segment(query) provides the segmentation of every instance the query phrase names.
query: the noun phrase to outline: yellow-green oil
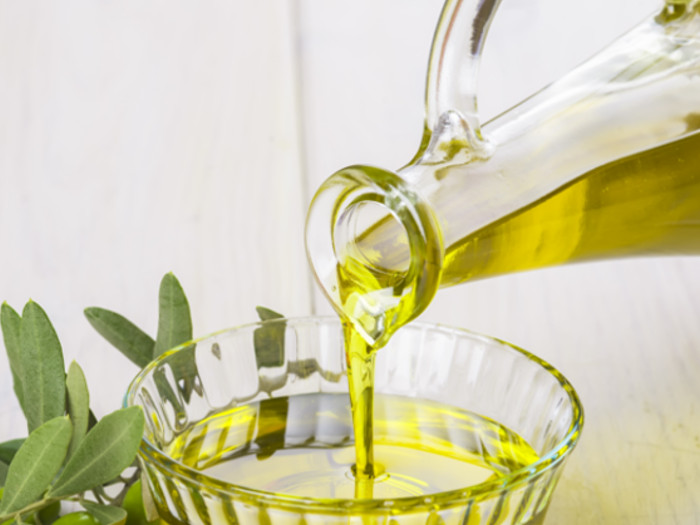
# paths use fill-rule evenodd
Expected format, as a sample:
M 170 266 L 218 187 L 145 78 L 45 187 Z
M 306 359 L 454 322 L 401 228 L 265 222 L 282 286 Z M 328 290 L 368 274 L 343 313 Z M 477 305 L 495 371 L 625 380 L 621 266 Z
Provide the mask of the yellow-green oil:
M 327 499 L 376 498 L 388 499 L 417 496 L 461 489 L 493 479 L 530 464 L 538 459 L 537 454 L 522 438 L 499 423 L 469 412 L 437 403 L 400 396 L 377 395 L 374 406 L 375 477 L 372 483 L 359 484 L 354 473 L 355 457 L 353 423 L 348 396 L 344 394 L 308 394 L 270 399 L 225 410 L 202 421 L 177 438 L 167 451 L 170 456 L 199 471 L 229 483 L 279 494 Z
M 447 246 L 442 268 L 424 267 L 441 286 L 449 286 L 476 279 L 570 262 L 648 254 L 700 253 L 700 132 L 695 131 L 684 137 L 595 168 L 516 211 L 470 233 Z M 424 255 L 415 251 L 416 244 L 396 233 L 394 220 L 389 217 L 364 231 L 346 253 L 341 253 L 337 269 L 342 313 L 346 320 L 345 332 L 351 393 L 356 431 L 358 478 L 370 478 L 380 472 L 373 472 L 372 429 L 372 384 L 373 356 L 381 344 L 366 343 L 367 333 L 377 341 L 382 333 L 391 333 L 410 318 L 408 313 L 421 310 L 430 297 L 406 294 L 400 287 L 408 279 L 404 269 L 409 244 L 415 247 L 412 257 Z M 468 201 L 456 205 L 469 206 Z
M 627 256 L 689 254 L 700 253 L 700 131 L 689 136 L 609 163 L 582 175 L 534 202 L 458 240 L 447 247 L 440 286 L 450 286 L 471 280 L 566 263 Z
M 473 190 L 467 182 L 472 175 L 468 168 L 448 170 L 446 178 L 440 181 L 449 197 L 441 203 L 438 212 L 450 233 L 445 241 L 445 253 L 438 286 L 445 287 L 483 278 L 575 262 L 646 255 L 700 254 L 700 132 L 694 116 L 692 132 L 680 138 L 597 167 L 570 180 L 494 220 L 471 228 L 469 221 L 478 216 L 470 206 L 488 207 L 490 201 L 512 192 L 515 199 L 520 186 L 536 185 L 536 180 L 512 181 L 495 173 L 479 173 L 477 177 L 493 178 L 495 182 L 479 183 Z M 377 274 L 404 266 L 409 254 L 409 240 L 388 216 L 358 235 L 353 249 L 363 265 Z M 461 179 L 454 186 L 461 191 L 452 191 L 450 178 Z M 498 195 L 484 194 L 483 187 L 487 187 Z M 610 141 L 620 140 L 611 134 Z
M 362 259 L 346 253 L 337 267 L 344 330 L 350 395 L 318 394 L 277 398 L 240 406 L 212 415 L 177 438 L 167 452 L 185 464 L 233 484 L 276 493 L 319 498 L 392 498 L 431 494 L 477 484 L 533 463 L 539 457 L 529 444 L 503 425 L 463 410 L 417 399 L 374 395 L 374 356 L 389 334 L 409 320 L 411 311 L 431 297 L 404 295 L 405 270 L 392 270 L 391 251 L 380 250 L 384 259 L 373 266 L 367 264 L 374 242 L 393 243 L 404 256 L 406 239 L 381 241 L 381 226 L 358 239 Z M 444 287 L 475 279 L 569 262 L 631 255 L 700 252 L 700 134 L 695 133 L 684 138 L 596 168 L 526 206 L 447 245 L 442 268 L 427 268 Z
M 488 422 L 476 414 L 412 399 L 374 397 L 373 370 L 375 352 L 382 351 L 359 332 L 372 335 L 394 331 L 423 298 L 419 294 L 406 301 L 400 286 L 406 274 L 388 269 L 389 264 L 368 265 L 366 257 L 359 261 L 348 253 L 337 268 L 344 320 L 350 403 L 342 396 L 319 395 L 277 399 L 239 407 L 211 417 L 179 438 L 169 452 L 187 464 L 230 482 L 273 492 L 328 498 L 383 498 L 424 494 L 464 487 L 534 462 L 538 457 L 531 447 L 513 432 L 495 422 Z M 695 134 L 595 169 L 528 205 L 447 246 L 443 267 L 434 269 L 442 287 L 474 279 L 575 261 L 649 253 L 691 253 L 700 251 L 700 134 Z M 359 242 L 377 241 L 377 237 L 369 234 Z M 468 445 L 476 442 L 489 444 L 483 448 Z M 371 244 L 361 248 L 363 254 L 371 252 Z

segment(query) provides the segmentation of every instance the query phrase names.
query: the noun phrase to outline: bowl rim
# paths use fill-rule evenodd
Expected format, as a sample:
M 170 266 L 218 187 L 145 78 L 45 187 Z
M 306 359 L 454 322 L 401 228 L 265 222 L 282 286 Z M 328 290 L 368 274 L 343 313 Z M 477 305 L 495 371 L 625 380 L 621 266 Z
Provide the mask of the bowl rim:
M 170 457 L 144 436 L 139 447 L 140 460 L 145 461 L 144 457 L 150 460 L 158 470 L 180 480 L 187 486 L 197 485 L 222 496 L 234 497 L 243 501 L 261 503 L 266 507 L 299 511 L 321 511 L 328 514 L 341 514 L 408 513 L 439 508 L 444 509 L 463 505 L 470 500 L 476 502 L 507 494 L 513 489 L 555 470 L 568 456 L 578 443 L 584 422 L 584 411 L 577 393 L 566 377 L 549 363 L 532 353 L 506 341 L 466 329 L 437 323 L 413 321 L 400 329 L 427 329 L 453 333 L 470 338 L 498 344 L 518 353 L 538 365 L 557 380 L 568 396 L 573 414 L 571 423 L 564 437 L 553 446 L 550 451 L 531 464 L 511 472 L 501 477 L 463 488 L 439 492 L 425 496 L 411 496 L 396 498 L 359 499 L 339 498 L 317 498 L 276 493 L 229 483 L 206 475 Z M 284 317 L 242 324 L 219 330 L 181 344 L 163 353 L 141 370 L 129 384 L 123 400 L 123 407 L 142 405 L 135 402 L 136 391 L 150 372 L 169 356 L 198 344 L 231 332 L 256 328 L 266 324 L 283 322 L 297 324 L 332 324 L 341 325 L 341 319 L 333 316 L 301 316 L 297 317 Z

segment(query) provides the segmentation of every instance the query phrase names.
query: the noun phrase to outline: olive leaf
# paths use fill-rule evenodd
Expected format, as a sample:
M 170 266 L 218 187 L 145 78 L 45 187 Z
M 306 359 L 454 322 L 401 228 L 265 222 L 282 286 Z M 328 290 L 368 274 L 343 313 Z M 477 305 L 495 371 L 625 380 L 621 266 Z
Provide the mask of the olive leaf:
M 13 379 L 13 386 L 15 394 L 24 413 L 25 412 L 24 395 L 24 390 L 22 366 L 20 340 L 20 334 L 21 318 L 18 313 L 5 302 L 0 306 L 0 325 L 2 329 L 3 338 Z
M 1 461 L 9 465 L 18 450 L 27 438 L 19 438 L 0 443 L 0 461 Z
M 265 321 L 275 319 L 280 319 L 285 317 L 281 314 L 268 308 L 261 306 L 256 306 L 256 311 L 261 321 Z
M 140 407 L 130 407 L 113 412 L 104 417 L 88 432 L 48 493 L 48 497 L 61 497 L 81 492 L 110 481 L 131 464 L 137 452 L 142 436 L 144 424 L 144 417 Z
M 159 311 L 158 330 L 153 357 L 157 357 L 166 351 L 191 340 L 193 331 L 189 305 L 181 285 L 172 273 L 168 273 L 162 279 L 159 292 Z
M 164 401 L 170 403 L 171 407 L 174 412 L 174 420 L 180 420 L 185 414 L 185 409 L 181 400 L 187 402 L 189 394 L 176 383 L 172 382 L 166 372 L 165 365 L 157 367 L 153 372 L 153 379 L 160 396 Z
M 0 487 L 3 487 L 5 482 L 9 466 L 8 464 L 0 460 Z
M 11 462 L 15 454 L 26 438 L 24 438 L 11 440 L 6 442 L 0 443 L 0 487 L 3 487 L 5 482 L 8 469 Z
M 145 517 L 148 522 L 158 522 L 159 518 L 159 514 L 154 500 L 153 495 L 149 489 L 147 480 L 146 473 L 142 471 L 140 480 L 142 503 Z
M 285 352 L 284 347 L 285 341 L 286 321 L 282 314 L 261 306 L 257 306 L 256 310 L 260 319 L 265 322 L 254 331 L 254 346 L 258 365 L 262 367 L 274 367 L 283 365 L 285 361 Z M 301 360 L 287 361 L 287 369 L 289 373 L 303 379 L 317 372 L 327 381 L 337 383 L 342 379 L 343 375 L 322 369 L 315 357 Z M 273 381 L 266 391 L 283 387 L 279 382 Z
M 100 525 L 121 525 L 125 523 L 127 518 L 127 512 L 122 508 L 110 505 L 103 505 L 86 501 L 84 501 L 80 504 L 102 524 Z
M 282 366 L 285 361 L 285 354 L 284 345 L 286 326 L 286 321 L 282 315 L 274 311 L 264 307 L 259 306 L 255 308 L 261 321 L 267 321 L 254 331 L 254 345 L 258 367 L 275 367 Z
M 68 456 L 71 457 L 86 434 L 88 429 L 90 411 L 89 406 L 89 392 L 85 376 L 79 365 L 74 360 L 70 366 L 66 378 L 67 402 L 67 411 L 71 419 L 73 426 L 73 433 L 69 449 Z
M 285 425 L 279 423 L 287 421 L 289 413 L 289 397 L 279 397 L 277 398 L 265 399 L 260 402 L 257 418 L 257 428 L 255 442 L 259 449 L 256 455 L 257 459 L 261 460 L 271 456 L 278 450 L 284 449 L 286 442 Z
M 98 421 L 89 407 L 89 394 L 84 373 L 74 361 L 66 376 L 60 342 L 48 317 L 39 305 L 30 300 L 25 306 L 21 317 L 5 302 L 0 309 L 0 323 L 13 377 L 14 388 L 28 423 L 29 437 L 0 443 L 0 523 L 21 522 L 27 516 L 40 522 L 37 510 L 43 509 L 41 519 L 54 520 L 43 511 L 50 508 L 59 511 L 61 499 L 89 490 L 101 501 L 97 494 L 104 494 L 104 487 L 115 482 L 130 485 L 120 474 L 133 464 L 143 432 L 144 420 L 142 410 L 138 407 L 120 410 Z M 87 503 L 91 513 L 106 525 L 125 524 L 126 512 L 121 508 Z M 155 342 L 151 340 L 150 359 Z
M 98 420 L 91 408 L 89 412 L 88 425 L 88 431 L 89 431 L 97 424 Z
M 97 332 L 135 364 L 141 368 L 145 367 L 154 357 L 155 340 L 133 323 L 122 316 L 109 310 L 97 307 L 90 307 L 83 310 L 87 319 Z
M 183 289 L 176 277 L 172 273 L 168 273 L 162 279 L 159 291 L 159 314 L 158 331 L 153 358 L 157 357 L 166 351 L 174 348 L 192 340 L 193 330 L 189 305 Z M 197 372 L 194 356 L 193 347 L 187 347 L 171 357 L 169 361 L 177 386 L 185 401 L 189 402 L 191 394 L 195 387 L 195 380 Z M 171 400 L 176 411 L 182 408 L 176 395 L 172 390 L 170 384 L 164 379 L 156 378 L 159 388 L 166 397 Z
M 25 441 L 25 437 L 21 439 L 16 439 L 1 443 L 0 444 L 0 487 L 3 487 L 5 482 L 6 477 L 9 466 L 14 456 L 21 445 Z
M 55 331 L 47 315 L 38 304 L 30 300 L 24 307 L 20 328 L 20 356 L 25 413 L 30 433 L 42 424 L 56 417 L 64 415 L 65 410 L 65 376 L 63 356 L 61 346 Z
M 46 489 L 60 468 L 66 456 L 72 433 L 72 426 L 68 416 L 62 416 L 53 419 L 41 425 L 30 434 L 15 455 L 8 469 L 3 497 L 0 503 L 0 515 L 10 514 L 35 501 Z
M 193 331 L 189 304 L 181 285 L 173 273 L 168 273 L 161 280 L 159 291 L 159 309 L 158 332 L 155 341 L 133 323 L 120 315 L 102 308 L 93 307 L 85 309 L 85 315 L 96 330 L 127 357 L 140 367 L 144 367 L 152 360 L 168 350 L 172 349 L 192 340 Z M 175 410 L 182 410 L 180 397 L 188 402 L 192 393 L 197 387 L 196 380 L 197 372 L 193 349 L 187 348 L 168 360 L 175 379 L 175 386 L 161 374 L 156 376 L 156 382 L 164 397 L 171 401 Z

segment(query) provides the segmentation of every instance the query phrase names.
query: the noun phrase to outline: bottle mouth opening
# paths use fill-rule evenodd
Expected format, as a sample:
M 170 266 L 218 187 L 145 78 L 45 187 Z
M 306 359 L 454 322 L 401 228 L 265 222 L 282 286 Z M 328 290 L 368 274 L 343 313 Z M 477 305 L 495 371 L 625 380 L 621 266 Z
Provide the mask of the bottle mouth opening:
M 366 199 L 355 200 L 340 213 L 336 222 L 333 226 L 333 241 L 335 256 L 341 265 L 348 264 L 351 258 L 372 272 L 386 275 L 393 274 L 405 277 L 410 268 L 411 256 L 409 244 L 409 234 L 395 212 L 370 197 Z
M 307 254 L 317 279 L 336 310 L 343 317 L 351 321 L 368 342 L 378 347 L 385 343 L 394 331 L 424 310 L 437 290 L 444 253 L 441 234 L 436 220 L 429 205 L 394 172 L 367 166 L 351 166 L 332 175 L 319 189 L 310 207 L 306 227 Z

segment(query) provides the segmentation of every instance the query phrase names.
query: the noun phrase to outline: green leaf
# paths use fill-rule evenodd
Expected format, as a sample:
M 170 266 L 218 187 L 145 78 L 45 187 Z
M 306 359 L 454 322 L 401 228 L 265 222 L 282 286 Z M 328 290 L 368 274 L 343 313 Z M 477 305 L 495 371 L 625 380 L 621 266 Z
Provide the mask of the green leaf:
M 142 469 L 141 474 L 141 490 L 143 505 L 143 509 L 145 517 L 148 522 L 160 523 L 158 510 L 154 500 L 153 495 L 149 489 L 146 474 Z
M 102 505 L 86 501 L 81 502 L 81 504 L 85 509 L 87 511 L 97 518 L 102 525 L 121 525 L 125 523 L 127 518 L 127 512 L 123 509 L 119 507 L 108 505 Z
M 162 279 L 159 292 L 159 316 L 158 329 L 153 358 L 157 357 L 166 351 L 191 340 L 193 331 L 188 301 L 180 284 L 172 273 L 168 273 Z
M 25 415 L 30 433 L 45 422 L 64 414 L 65 410 L 65 376 L 63 356 L 60 343 L 48 316 L 38 304 L 30 300 L 23 309 L 20 333 L 21 367 L 25 409 Z
M 90 409 L 89 413 L 88 426 L 88 431 L 95 427 L 98 421 L 97 418 L 91 409 Z
M 0 487 L 3 487 L 6 479 L 6 477 L 8 470 L 8 465 L 4 462 L 0 460 Z
M 258 305 L 256 309 L 259 316 L 262 321 L 266 321 L 260 327 L 255 329 L 254 334 L 254 346 L 256 355 L 256 359 L 259 367 L 275 367 L 282 366 L 285 361 L 285 351 L 284 347 L 286 327 L 286 321 L 282 315 L 274 311 Z
M 15 394 L 24 413 L 26 413 L 24 402 L 24 387 L 23 380 L 25 376 L 22 371 L 22 366 L 20 336 L 21 318 L 17 312 L 5 302 L 0 306 L 0 325 L 2 329 L 3 338 L 13 378 L 13 385 Z
M 286 422 L 289 414 L 289 397 L 277 397 L 279 398 L 265 399 L 260 402 L 257 420 L 257 429 L 255 442 L 259 449 L 255 456 L 260 460 L 267 458 L 273 455 L 276 451 L 284 448 L 286 442 L 285 437 L 285 425 L 279 422 Z
M 60 497 L 78 493 L 109 481 L 118 475 L 134 461 L 141 440 L 144 426 L 144 417 L 140 407 L 128 407 L 114 412 L 104 417 L 90 430 L 66 465 L 48 494 L 49 497 Z
M 195 383 L 194 378 L 195 368 L 193 346 L 188 346 L 167 357 L 167 363 L 160 366 L 154 370 L 153 375 L 154 381 L 160 395 L 164 402 L 169 402 L 174 410 L 176 419 L 178 419 L 185 414 L 185 409 L 182 402 L 188 403 Z M 170 375 L 166 374 L 166 369 L 170 370 L 175 381 L 173 382 Z
M 0 504 L 0 515 L 14 512 L 37 500 L 44 492 L 60 468 L 66 456 L 72 432 L 72 426 L 68 417 L 62 416 L 53 419 L 43 424 L 31 433 L 17 452 L 8 470 L 3 498 Z
M 69 458 L 73 454 L 88 431 L 89 415 L 89 392 L 85 376 L 79 365 L 74 360 L 69 367 L 68 373 L 66 379 L 68 413 L 71 419 L 73 426 L 73 432 L 68 454 Z
M 261 321 L 265 321 L 275 319 L 280 319 L 284 317 L 283 315 L 275 311 L 265 307 L 261 306 L 256 306 L 256 311 Z
M 168 273 L 162 279 L 159 292 L 159 323 L 154 354 L 154 358 L 169 350 L 192 340 L 192 324 L 189 306 L 184 292 L 178 280 L 172 273 Z M 194 353 L 189 351 L 180 351 L 177 355 L 173 356 L 170 360 L 175 379 L 184 400 L 188 402 L 192 392 L 196 386 L 195 378 L 197 374 Z M 181 406 L 171 391 L 169 397 L 175 407 Z
M 1 443 L 0 444 L 0 460 L 9 465 L 11 462 L 17 451 L 21 446 L 25 442 L 26 438 L 18 438 L 20 439 L 15 439 Z
M 145 367 L 154 357 L 155 342 L 151 337 L 130 321 L 119 314 L 103 308 L 91 307 L 84 310 L 85 316 L 98 333 L 135 364 L 141 368 Z
M 0 488 L 4 485 L 9 465 L 11 462 L 17 451 L 27 438 L 20 438 L 0 443 Z

